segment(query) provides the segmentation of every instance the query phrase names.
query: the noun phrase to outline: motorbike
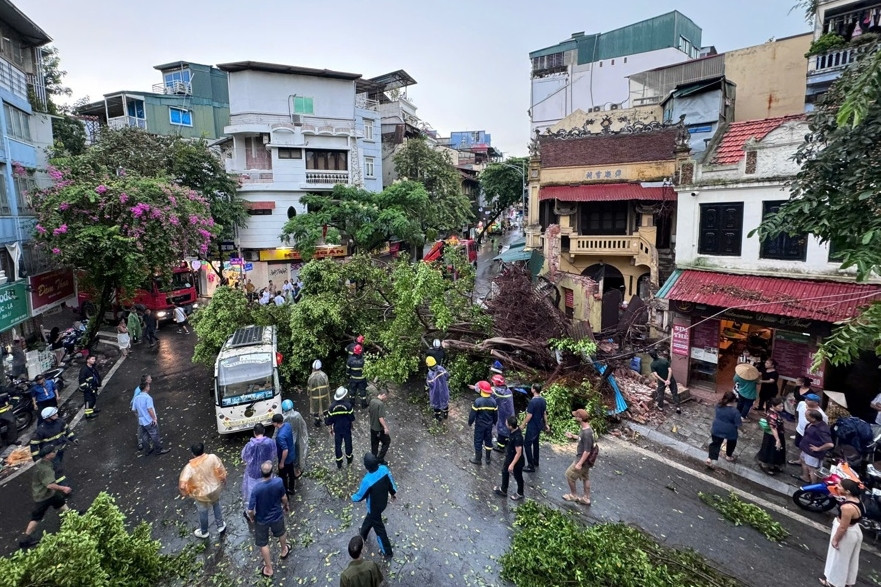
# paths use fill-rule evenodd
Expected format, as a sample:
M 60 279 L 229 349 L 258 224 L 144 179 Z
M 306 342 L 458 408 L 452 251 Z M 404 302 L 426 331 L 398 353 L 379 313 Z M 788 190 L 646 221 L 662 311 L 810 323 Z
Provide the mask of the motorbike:
M 808 511 L 815 512 L 823 512 L 832 510 L 842 498 L 837 484 L 844 479 L 850 479 L 858 483 L 862 483 L 853 469 L 845 460 L 832 466 L 829 470 L 821 469 L 822 482 L 803 486 L 794 492 L 792 498 L 795 504 Z M 859 523 L 863 530 L 874 533 L 876 537 L 881 535 L 881 473 L 870 463 L 866 468 L 866 482 L 863 484 L 865 488 L 860 498 L 865 512 Z
M 33 421 L 35 416 L 33 405 L 29 394 L 22 394 L 15 390 L 10 390 L 12 393 L 5 391 L 0 393 L 6 394 L 13 407 L 12 411 L 15 422 L 16 429 L 19 433 L 26 429 Z M 7 422 L 4 420 L 0 420 L 0 435 L 6 433 Z
M 82 340 L 86 330 L 85 326 L 80 322 L 75 322 L 73 326 L 67 329 L 59 335 L 58 342 L 58 348 L 63 348 L 65 352 L 63 357 L 58 363 L 64 363 L 75 356 L 80 353 L 87 352 L 82 347 Z

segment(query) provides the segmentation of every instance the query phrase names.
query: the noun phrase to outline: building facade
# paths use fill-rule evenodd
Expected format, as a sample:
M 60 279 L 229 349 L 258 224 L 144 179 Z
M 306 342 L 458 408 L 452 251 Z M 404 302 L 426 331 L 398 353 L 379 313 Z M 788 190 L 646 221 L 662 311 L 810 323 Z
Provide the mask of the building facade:
M 581 127 L 538 135 L 533 143 L 529 174 L 529 206 L 526 249 L 541 251 L 546 261 L 542 274 L 560 290 L 560 306 L 571 318 L 589 322 L 595 333 L 617 328 L 620 308 L 630 301 L 647 299 L 672 270 L 676 195 L 673 186 L 679 167 L 688 157 L 688 133 L 684 126 L 638 121 L 613 130 L 616 121 L 610 116 L 600 114 L 600 131 L 593 131 L 594 120 L 586 120 Z
M 734 367 L 748 355 L 774 357 L 785 386 L 799 376 L 810 375 L 817 388 L 848 392 L 858 405 L 879 384 L 877 374 L 854 385 L 848 371 L 827 366 L 810 372 L 814 354 L 835 323 L 851 317 L 872 300 L 881 298 L 881 283 L 856 284 L 853 271 L 844 271 L 827 245 L 812 235 L 782 235 L 765 241 L 750 233 L 770 214 L 775 213 L 790 196 L 786 183 L 799 171 L 792 157 L 809 130 L 803 115 L 737 122 L 727 128 L 705 158 L 677 188 L 676 270 L 657 295 L 669 305 L 674 376 L 684 385 L 705 387 L 718 392 L 731 389 Z
M 102 100 L 85 105 L 77 109 L 77 113 L 86 123 L 89 137 L 92 141 L 102 125 L 112 128 L 136 127 L 160 135 L 194 138 L 217 139 L 223 135 L 223 130 L 229 120 L 229 97 L 226 73 L 212 66 L 181 61 L 155 66 L 162 76 L 162 82 L 152 86 L 151 91 L 120 91 L 106 94 Z
M 834 48 L 813 53 L 809 56 L 805 101 L 805 110 L 812 110 L 818 99 L 827 91 L 848 65 L 855 60 L 861 43 L 860 38 L 865 33 L 881 33 L 881 2 L 872 0 L 818 0 L 816 4 L 815 25 L 813 36 L 815 41 L 825 36 L 828 41 L 835 37 L 836 42 Z
M 226 169 L 240 178 L 239 196 L 243 199 L 251 214 L 247 226 L 238 234 L 238 247 L 255 284 L 271 280 L 277 284 L 291 277 L 299 264 L 299 255 L 293 247 L 280 239 L 284 223 L 298 214 L 308 213 L 300 198 L 305 194 L 331 191 L 336 184 L 357 186 L 373 191 L 382 191 L 382 158 L 380 117 L 376 105 L 358 97 L 357 86 L 360 74 L 248 61 L 222 64 L 217 67 L 229 74 L 230 122 L 224 131 L 231 139 L 223 145 Z M 345 257 L 346 246 L 330 248 L 328 254 Z
M 702 30 L 678 10 L 604 33 L 589 34 L 577 33 L 563 42 L 530 53 L 531 66 L 531 90 L 530 113 L 532 130 L 544 130 L 578 110 L 586 112 L 630 108 L 631 104 L 628 76 L 655 68 L 694 59 L 700 55 Z

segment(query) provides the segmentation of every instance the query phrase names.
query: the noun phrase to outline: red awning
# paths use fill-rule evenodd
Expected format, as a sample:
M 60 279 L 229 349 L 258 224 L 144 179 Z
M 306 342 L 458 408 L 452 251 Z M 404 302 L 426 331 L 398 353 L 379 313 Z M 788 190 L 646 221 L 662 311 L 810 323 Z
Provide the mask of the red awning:
M 672 188 L 656 187 L 643 187 L 639 184 L 633 183 L 618 183 L 614 184 L 589 184 L 565 186 L 549 186 L 541 188 L 539 199 L 543 200 L 554 199 L 562 201 L 610 201 L 633 200 L 676 200 L 676 195 Z
M 829 322 L 837 322 L 851 318 L 858 314 L 860 309 L 874 300 L 881 300 L 881 286 L 877 285 L 738 275 L 706 271 L 684 270 L 665 297 L 671 300 L 699 303 L 722 308 L 738 308 L 754 312 Z
M 243 201 L 244 205 L 246 209 L 253 210 L 271 210 L 275 208 L 275 202 L 271 201 Z

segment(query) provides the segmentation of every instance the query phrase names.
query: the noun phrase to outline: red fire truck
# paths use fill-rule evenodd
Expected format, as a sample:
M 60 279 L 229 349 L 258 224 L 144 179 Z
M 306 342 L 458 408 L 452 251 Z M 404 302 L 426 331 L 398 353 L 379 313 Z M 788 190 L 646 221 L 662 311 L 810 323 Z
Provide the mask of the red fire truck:
M 185 261 L 172 270 L 170 283 L 163 275 L 155 275 L 146 281 L 142 287 L 132 292 L 114 292 L 112 308 L 104 318 L 116 320 L 121 316 L 123 308 L 130 308 L 135 305 L 141 305 L 152 310 L 158 321 L 173 319 L 173 303 L 179 303 L 188 314 L 198 307 L 198 296 L 195 286 L 196 276 Z M 93 293 L 82 289 L 79 294 L 80 314 L 84 319 L 92 316 L 96 310 Z

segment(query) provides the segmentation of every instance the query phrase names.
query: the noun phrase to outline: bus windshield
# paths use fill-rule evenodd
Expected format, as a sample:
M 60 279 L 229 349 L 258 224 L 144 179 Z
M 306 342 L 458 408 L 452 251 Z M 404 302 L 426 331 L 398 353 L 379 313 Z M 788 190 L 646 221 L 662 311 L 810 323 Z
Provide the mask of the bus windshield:
M 217 399 L 220 406 L 227 407 L 269 399 L 275 395 L 272 359 L 271 353 L 261 352 L 226 358 L 221 360 L 218 367 L 217 384 Z

